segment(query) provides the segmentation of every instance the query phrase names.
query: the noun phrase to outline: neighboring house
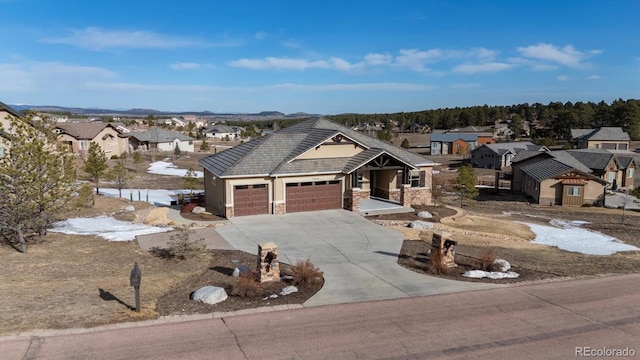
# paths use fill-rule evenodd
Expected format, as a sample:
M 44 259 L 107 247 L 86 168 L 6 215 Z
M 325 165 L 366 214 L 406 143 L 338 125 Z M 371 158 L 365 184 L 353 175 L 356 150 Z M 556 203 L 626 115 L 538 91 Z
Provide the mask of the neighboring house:
M 222 140 L 223 139 L 235 140 L 241 137 L 241 132 L 245 130 L 244 128 L 236 126 L 218 125 L 211 125 L 203 130 L 203 134 L 208 138 L 213 138 Z
M 177 146 L 182 152 L 194 152 L 194 141 L 195 139 L 176 131 L 171 131 L 159 128 L 153 128 L 147 131 L 133 132 L 128 134 L 130 147 L 131 151 L 158 151 L 173 152 Z
M 108 157 L 115 156 L 119 157 L 129 151 L 129 145 L 128 138 L 117 129 L 117 125 L 111 123 L 86 122 L 82 123 L 57 123 L 55 127 L 58 134 L 58 140 L 69 148 L 73 153 L 82 157 L 86 156 L 91 142 L 96 142 Z
M 5 104 L 0 101 L 0 157 L 4 154 L 5 150 L 9 145 L 9 140 L 7 136 L 11 130 L 11 122 L 9 117 L 22 118 L 22 115 L 17 111 Z
M 258 214 L 278 214 L 329 209 L 344 209 L 359 211 L 361 201 L 375 196 L 407 206 L 431 203 L 432 168 L 438 164 L 426 158 L 337 124 L 324 118 L 313 118 L 239 145 L 198 161 L 204 168 L 206 207 L 210 212 L 228 217 Z
M 545 205 L 558 205 L 573 206 L 592 205 L 602 200 L 606 189 L 623 186 L 627 188 L 633 188 L 634 174 L 636 165 L 634 159 L 624 156 L 619 157 L 615 154 L 605 150 L 586 150 L 576 150 L 545 152 L 537 151 L 521 151 L 512 160 L 513 175 L 512 184 L 512 191 L 520 192 L 532 197 L 537 203 Z
M 184 127 L 186 124 L 186 122 L 176 117 L 171 117 L 173 118 L 167 119 L 163 122 L 167 125 L 172 125 L 176 127 Z
M 495 142 L 491 133 L 480 132 L 480 133 L 452 131 L 453 130 L 434 130 L 430 137 L 430 141 L 431 155 L 438 155 L 457 154 L 464 155 L 468 154 L 477 147 L 484 144 L 490 144 Z
M 512 142 L 508 143 L 501 143 L 485 144 L 471 151 L 471 163 L 473 167 L 479 168 L 500 169 L 511 166 L 511 160 L 519 151 L 550 151 L 544 146 L 540 145 L 536 145 L 530 142 Z
M 601 127 L 594 129 L 571 129 L 571 136 L 574 147 L 580 149 L 596 149 L 619 150 L 629 150 L 630 138 L 629 134 L 623 131 L 621 127 Z

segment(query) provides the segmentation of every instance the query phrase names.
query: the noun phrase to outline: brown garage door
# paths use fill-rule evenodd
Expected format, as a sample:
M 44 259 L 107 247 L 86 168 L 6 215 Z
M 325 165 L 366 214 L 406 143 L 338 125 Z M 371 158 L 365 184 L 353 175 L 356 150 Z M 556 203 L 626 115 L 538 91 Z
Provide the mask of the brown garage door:
M 250 185 L 234 186 L 234 216 L 242 216 L 262 214 L 268 214 L 269 210 L 268 187 L 264 184 L 259 184 L 255 185 Z
M 333 181 L 324 181 L 293 183 L 286 184 L 286 213 L 309 211 L 332 209 L 342 209 L 342 188 L 339 180 Z

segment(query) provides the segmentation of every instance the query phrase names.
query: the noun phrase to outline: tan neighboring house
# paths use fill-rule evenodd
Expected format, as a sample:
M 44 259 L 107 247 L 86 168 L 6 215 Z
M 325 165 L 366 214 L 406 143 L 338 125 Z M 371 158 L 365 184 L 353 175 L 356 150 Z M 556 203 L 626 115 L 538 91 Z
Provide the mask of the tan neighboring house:
M 204 169 L 206 206 L 209 211 L 227 217 L 260 214 L 279 214 L 330 209 L 344 209 L 359 212 L 361 200 L 375 197 L 398 203 L 405 206 L 431 203 L 432 168 L 438 164 L 426 158 L 337 124 L 324 118 L 313 118 L 199 160 Z
M 128 138 L 117 130 L 117 125 L 110 123 L 92 123 L 87 122 L 83 123 L 59 123 L 55 125 L 58 133 L 58 138 L 61 143 L 67 145 L 72 151 L 75 154 L 82 157 L 86 156 L 91 142 L 96 142 L 108 157 L 115 156 L 119 157 L 129 151 L 129 145 Z
M 14 109 L 5 104 L 0 101 L 0 157 L 4 154 L 5 149 L 8 148 L 9 140 L 6 134 L 8 134 L 11 128 L 10 117 L 22 118 L 22 115 Z
M 180 132 L 167 130 L 155 127 L 146 131 L 132 132 L 128 134 L 130 146 L 132 151 L 153 151 L 174 152 L 177 146 L 182 152 L 194 152 L 194 143 L 195 139 Z
M 580 149 L 596 149 L 619 150 L 629 150 L 630 138 L 629 134 L 623 131 L 621 127 L 601 127 L 594 129 L 571 129 L 571 136 L 574 147 Z
M 606 189 L 614 189 L 623 187 L 632 189 L 634 185 L 634 174 L 636 166 L 634 159 L 629 157 L 617 155 L 607 150 L 589 149 L 547 152 L 531 151 L 523 151 L 517 154 L 512 160 L 513 177 L 512 182 L 512 191 L 519 192 L 531 197 L 537 204 L 572 206 L 592 205 L 602 201 Z

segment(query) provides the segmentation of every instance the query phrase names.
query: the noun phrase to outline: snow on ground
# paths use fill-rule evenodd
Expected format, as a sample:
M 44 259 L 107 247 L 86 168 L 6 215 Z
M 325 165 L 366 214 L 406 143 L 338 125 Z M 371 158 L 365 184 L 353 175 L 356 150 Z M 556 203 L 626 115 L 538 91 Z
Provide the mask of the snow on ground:
M 137 235 L 142 235 L 165 232 L 173 230 L 173 228 L 167 227 L 158 227 L 141 224 L 135 224 L 128 222 L 118 220 L 110 216 L 102 216 L 91 218 L 75 218 L 69 219 L 55 223 L 53 228 L 48 231 L 78 235 L 96 235 L 104 238 L 110 241 L 129 241 L 134 240 Z
M 169 162 L 161 161 L 151 163 L 148 169 L 148 173 L 163 175 L 177 176 L 184 177 L 189 169 L 181 169 Z M 194 171 L 197 178 L 201 178 L 204 176 L 203 171 Z
M 187 194 L 191 193 L 191 190 L 174 190 L 152 189 L 122 189 L 122 198 L 135 201 L 143 201 L 148 202 L 156 206 L 170 206 L 172 201 L 177 200 L 177 194 Z M 118 197 L 119 193 L 118 189 L 110 188 L 100 188 L 100 194 L 111 197 Z M 201 190 L 194 190 L 193 193 L 195 194 L 204 192 Z
M 482 278 L 486 277 L 492 279 L 518 278 L 519 274 L 511 271 L 507 272 L 491 272 L 479 270 L 472 270 L 464 272 L 462 276 L 472 278 Z
M 580 228 L 584 221 L 573 221 L 569 222 L 558 220 L 550 220 L 551 226 L 540 225 L 528 223 L 521 223 L 529 226 L 536 236 L 533 242 L 550 246 L 554 246 L 567 251 L 593 255 L 609 255 L 623 251 L 634 251 L 640 249 L 634 246 L 623 243 L 619 240 L 601 233 Z

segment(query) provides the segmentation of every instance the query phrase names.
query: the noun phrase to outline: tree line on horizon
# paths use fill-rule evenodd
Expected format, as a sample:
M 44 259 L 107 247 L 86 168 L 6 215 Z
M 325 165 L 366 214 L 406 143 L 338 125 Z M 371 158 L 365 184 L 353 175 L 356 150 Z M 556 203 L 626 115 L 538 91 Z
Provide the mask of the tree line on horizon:
M 507 121 L 519 124 L 526 121 L 537 126 L 532 126 L 530 136 L 535 140 L 559 141 L 570 140 L 570 129 L 605 127 L 620 127 L 629 134 L 632 140 L 640 140 L 640 100 L 632 99 L 618 99 L 609 104 L 604 101 L 598 103 L 592 102 L 551 102 L 547 104 L 535 103 L 531 104 L 527 103 L 504 106 L 491 106 L 487 105 L 466 107 L 444 108 L 410 112 L 363 114 L 352 113 L 325 116 L 333 121 L 349 127 L 363 124 L 382 123 L 387 130 L 392 128 L 392 122 L 397 123 L 397 132 L 410 132 L 413 124 L 432 129 L 452 129 L 470 126 L 488 126 Z M 306 119 L 278 119 L 274 120 L 251 122 L 228 122 L 232 125 L 245 126 L 253 124 L 263 129 L 271 129 L 275 130 L 293 125 Z M 517 133 L 519 126 L 512 126 Z

